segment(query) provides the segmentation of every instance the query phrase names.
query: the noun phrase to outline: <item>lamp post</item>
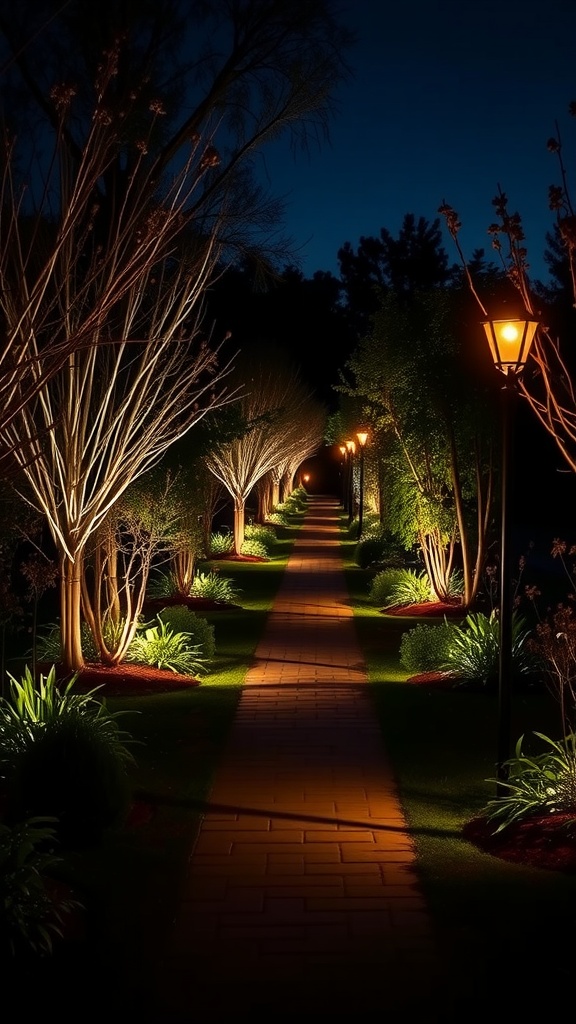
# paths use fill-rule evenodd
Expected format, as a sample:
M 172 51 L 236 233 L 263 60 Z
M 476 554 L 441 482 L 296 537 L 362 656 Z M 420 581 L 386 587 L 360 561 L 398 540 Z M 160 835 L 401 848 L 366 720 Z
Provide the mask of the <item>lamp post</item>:
M 358 431 L 356 436 L 360 445 L 360 470 L 359 493 L 359 522 L 358 539 L 362 537 L 363 520 L 364 498 L 364 450 L 368 437 L 368 432 L 364 431 Z
M 349 512 L 347 507 L 348 499 L 347 470 L 347 449 L 345 444 L 340 444 L 339 449 L 342 456 L 341 482 L 342 506 L 345 513 Z
M 355 451 L 355 443 L 352 439 L 345 442 L 348 454 L 348 523 L 351 524 L 354 517 L 354 500 L 353 477 L 353 458 Z
M 513 417 L 519 378 L 525 366 L 538 324 L 535 320 L 525 319 L 487 320 L 483 325 L 495 366 L 504 376 L 504 385 L 501 392 L 502 403 L 501 530 L 500 561 L 499 658 L 498 687 L 497 770 L 497 796 L 501 797 L 507 794 L 506 782 L 508 775 L 506 763 L 510 755 L 512 661 L 513 638 L 512 634 L 513 606 L 509 557 L 510 523 L 509 519 L 512 475 L 512 441 Z

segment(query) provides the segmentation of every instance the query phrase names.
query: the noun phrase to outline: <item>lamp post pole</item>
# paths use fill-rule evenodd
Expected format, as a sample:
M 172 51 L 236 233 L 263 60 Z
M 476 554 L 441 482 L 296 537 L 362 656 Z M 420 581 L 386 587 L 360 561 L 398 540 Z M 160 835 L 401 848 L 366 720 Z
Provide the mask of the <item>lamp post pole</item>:
M 514 414 L 518 388 L 518 380 L 525 366 L 538 323 L 530 319 L 488 320 L 483 325 L 495 366 L 505 377 L 501 395 L 501 428 L 502 434 L 501 487 L 500 593 L 499 618 L 498 720 L 497 727 L 497 778 L 496 797 L 507 795 L 508 763 L 510 755 L 511 711 L 513 659 L 513 603 L 510 566 L 510 515 L 512 488 L 512 443 Z
M 347 478 L 347 449 L 345 444 L 343 444 L 338 447 L 342 456 L 341 471 L 341 490 L 342 506 L 345 514 L 348 511 L 347 506 L 348 495 Z
M 354 476 L 353 467 L 353 458 L 355 451 L 355 443 L 352 439 L 345 442 L 348 454 L 348 525 L 352 523 L 354 516 L 354 493 L 353 480 Z
M 513 606 L 510 564 L 510 507 L 512 492 L 512 435 L 517 392 L 517 379 L 514 373 L 506 375 L 504 386 L 501 391 L 501 421 L 502 437 L 501 460 L 501 527 L 500 552 L 499 661 L 497 761 L 497 795 L 504 796 L 508 789 L 504 784 L 508 777 L 506 762 L 510 755 L 512 675 L 512 651 L 513 641 L 512 634 Z
M 364 431 L 360 431 L 356 433 L 360 446 L 360 469 L 359 492 L 359 522 L 358 539 L 362 537 L 364 502 L 364 450 L 368 436 L 368 432 Z

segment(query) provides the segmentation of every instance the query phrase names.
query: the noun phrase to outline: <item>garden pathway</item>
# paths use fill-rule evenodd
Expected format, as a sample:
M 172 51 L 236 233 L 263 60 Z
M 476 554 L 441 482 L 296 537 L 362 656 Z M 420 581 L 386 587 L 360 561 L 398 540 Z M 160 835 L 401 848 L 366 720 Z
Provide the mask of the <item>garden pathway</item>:
M 236 1019 L 276 1021 L 342 1018 L 368 1012 L 383 1020 L 394 1010 L 413 1020 L 418 1012 L 428 1022 L 449 1019 L 435 1009 L 443 999 L 441 966 L 431 922 L 420 887 L 413 846 L 377 723 L 345 585 L 339 541 L 340 509 L 336 498 L 312 496 L 263 637 L 245 681 L 229 740 L 212 788 L 201 829 L 191 856 L 177 921 L 161 967 L 162 1012 L 157 1021 L 208 1024 Z

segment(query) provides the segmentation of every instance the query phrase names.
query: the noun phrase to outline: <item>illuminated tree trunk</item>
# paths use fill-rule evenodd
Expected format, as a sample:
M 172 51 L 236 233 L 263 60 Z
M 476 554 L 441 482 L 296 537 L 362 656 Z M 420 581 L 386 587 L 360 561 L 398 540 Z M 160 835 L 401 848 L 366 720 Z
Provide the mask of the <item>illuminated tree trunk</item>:
M 234 506 L 234 526 L 233 530 L 234 544 L 234 549 L 236 554 L 240 554 L 245 538 L 245 501 L 240 498 L 236 498 Z
M 60 609 L 61 617 L 61 657 L 63 666 L 66 671 L 76 672 L 81 670 L 84 666 L 81 633 L 81 599 L 83 560 L 80 552 L 76 552 L 74 561 L 64 553 L 61 559 Z

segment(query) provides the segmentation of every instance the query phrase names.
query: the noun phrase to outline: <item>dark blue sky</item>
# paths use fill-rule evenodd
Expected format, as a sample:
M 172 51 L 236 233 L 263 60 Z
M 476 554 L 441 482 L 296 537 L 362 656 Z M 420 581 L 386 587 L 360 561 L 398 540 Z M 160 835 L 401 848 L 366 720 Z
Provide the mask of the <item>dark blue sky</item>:
M 569 102 L 576 98 L 576 0 L 428 0 L 408 0 L 401 6 L 382 0 L 359 0 L 343 4 L 346 21 L 359 37 L 350 58 L 355 78 L 338 92 L 339 111 L 331 127 L 331 142 L 318 151 L 292 156 L 287 145 L 278 145 L 265 157 L 271 190 L 287 198 L 287 230 L 300 248 L 301 268 L 307 277 L 319 270 L 338 272 L 337 251 L 346 240 L 356 247 L 361 235 L 377 235 L 382 226 L 396 234 L 407 211 L 433 220 L 443 199 L 457 210 L 463 223 L 461 242 L 468 255 L 482 246 L 492 259 L 491 241 L 485 230 L 495 220 L 491 201 L 500 184 L 523 219 L 534 278 L 546 275 L 542 258 L 545 234 L 553 222 L 548 207 L 548 185 L 560 182 L 556 161 L 545 145 L 559 121 L 572 180 L 576 187 L 576 120 L 568 114 Z M 458 257 L 449 238 L 445 244 L 451 261 Z

